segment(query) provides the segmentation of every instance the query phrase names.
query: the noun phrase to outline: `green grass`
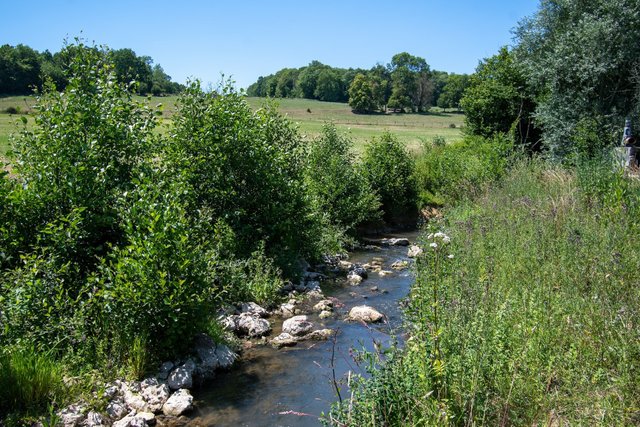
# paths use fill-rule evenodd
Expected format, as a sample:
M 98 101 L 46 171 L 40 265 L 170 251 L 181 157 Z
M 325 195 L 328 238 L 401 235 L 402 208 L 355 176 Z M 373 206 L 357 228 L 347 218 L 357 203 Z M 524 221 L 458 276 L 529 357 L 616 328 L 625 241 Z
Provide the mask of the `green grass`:
M 370 115 L 354 114 L 348 104 L 327 102 L 303 99 L 277 99 L 279 110 L 293 121 L 299 124 L 301 133 L 309 138 L 315 138 L 320 134 L 323 124 L 327 121 L 334 122 L 339 130 L 348 132 L 354 141 L 356 151 L 360 153 L 365 143 L 375 136 L 380 136 L 383 131 L 388 130 L 412 151 L 419 152 L 424 141 L 430 141 L 436 136 L 441 136 L 448 142 L 460 139 L 464 116 L 459 113 L 452 113 L 436 112 L 425 114 L 376 114 Z M 261 98 L 246 98 L 251 106 L 257 109 L 265 100 Z
M 438 110 L 425 114 L 399 114 L 395 113 L 367 115 L 353 113 L 348 104 L 302 99 L 275 99 L 280 112 L 299 125 L 300 132 L 304 138 L 310 140 L 319 136 L 325 122 L 332 121 L 340 131 L 348 133 L 354 142 L 354 151 L 361 153 L 365 144 L 374 137 L 379 136 L 386 130 L 390 132 L 412 152 L 419 152 L 424 142 L 431 142 L 435 136 L 440 136 L 448 143 L 461 139 L 464 115 L 460 113 L 444 112 Z M 4 113 L 8 107 L 19 107 L 22 112 L 30 112 L 35 100 L 33 96 L 0 97 L 0 157 L 9 151 L 9 135 L 19 129 L 14 124 L 19 115 L 11 115 Z M 176 110 L 177 96 L 149 97 L 135 97 L 155 109 L 160 104 L 163 112 L 161 130 L 167 129 Z M 255 109 L 260 108 L 267 99 L 248 97 L 247 102 Z
M 637 333 L 640 322 L 640 291 L 638 287 L 640 186 L 611 171 L 611 164 L 589 163 L 576 170 L 566 170 L 537 161 L 518 163 L 508 176 L 479 198 L 450 209 L 440 227 L 451 237 L 451 244 L 439 239 L 435 251 L 429 244 L 435 241 L 425 238 L 426 255 L 418 261 L 417 278 L 411 294 L 408 313 L 412 334 L 404 351 L 395 353 L 392 360 L 355 391 L 354 400 L 330 416 L 335 425 L 600 425 L 636 425 L 640 420 L 640 341 Z

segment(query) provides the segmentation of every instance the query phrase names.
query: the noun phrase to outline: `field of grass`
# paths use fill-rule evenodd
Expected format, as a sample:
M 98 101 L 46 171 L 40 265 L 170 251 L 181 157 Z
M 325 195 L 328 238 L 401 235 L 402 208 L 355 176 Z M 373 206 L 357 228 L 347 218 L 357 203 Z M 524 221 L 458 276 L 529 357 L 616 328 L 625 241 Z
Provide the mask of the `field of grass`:
M 20 117 L 26 117 L 31 123 L 34 119 L 30 119 L 28 114 L 22 114 L 32 112 L 32 107 L 35 102 L 34 97 L 16 96 L 12 97 L 0 97 L 0 156 L 4 155 L 8 150 L 10 137 L 11 133 L 16 133 L 20 131 L 21 127 L 20 121 Z M 7 109 L 14 108 L 20 112 L 20 114 L 8 114 Z
M 454 141 L 461 138 L 461 129 L 463 125 L 464 114 L 438 111 L 425 114 L 376 114 L 370 115 L 354 114 L 347 104 L 301 99 L 277 99 L 276 102 L 280 111 L 299 125 L 300 132 L 307 139 L 312 139 L 320 134 L 324 122 L 332 121 L 339 130 L 347 132 L 354 141 L 356 151 L 361 151 L 363 145 L 373 137 L 378 136 L 386 130 L 392 133 L 412 151 L 418 152 L 423 142 L 431 141 L 437 136 L 448 142 Z M 0 155 L 6 153 L 9 147 L 9 134 L 18 130 L 15 124 L 20 115 L 6 113 L 7 107 L 19 108 L 21 113 L 29 112 L 35 101 L 33 97 L 19 96 L 0 98 Z M 166 97 L 139 97 L 139 100 L 148 103 L 152 108 L 162 104 L 162 128 L 166 129 L 176 108 L 177 96 Z M 254 108 L 260 108 L 265 102 L 265 98 L 247 98 L 248 103 Z

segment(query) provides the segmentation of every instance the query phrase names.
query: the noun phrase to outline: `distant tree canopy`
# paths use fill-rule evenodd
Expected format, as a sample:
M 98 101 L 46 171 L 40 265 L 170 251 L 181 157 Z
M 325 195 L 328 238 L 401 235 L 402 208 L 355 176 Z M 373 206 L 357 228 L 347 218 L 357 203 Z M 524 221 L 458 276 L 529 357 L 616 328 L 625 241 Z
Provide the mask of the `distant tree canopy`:
M 262 76 L 247 89 L 247 95 L 258 97 L 276 97 L 303 98 L 337 102 L 348 102 L 356 113 L 371 113 L 389 108 L 399 111 L 426 111 L 430 107 L 437 104 L 440 95 L 450 76 L 459 76 L 431 70 L 425 59 L 403 52 L 394 56 L 388 65 L 377 64 L 369 70 L 349 68 L 335 68 L 313 60 L 308 66 L 297 69 L 286 68 L 268 76 Z M 460 93 L 453 86 L 447 92 L 448 100 L 445 108 L 459 108 Z M 462 74 L 456 81 L 456 88 L 461 91 L 468 82 L 468 76 Z
M 53 54 L 47 50 L 41 53 L 25 45 L 19 44 L 15 46 L 6 44 L 0 47 L 0 94 L 13 95 L 22 95 L 32 93 L 34 89 L 42 89 L 43 84 L 48 80 L 54 83 L 58 90 L 63 90 L 68 83 L 64 72 L 77 54 L 77 45 L 67 45 L 59 52 Z M 113 66 L 119 83 L 127 83 L 136 82 L 137 87 L 136 91 L 141 94 L 153 93 L 155 95 L 179 93 L 183 90 L 184 86 L 171 81 L 171 77 L 167 75 L 159 64 L 154 65 L 151 56 L 139 56 L 132 50 L 127 48 L 115 50 L 92 48 L 98 52 L 105 56 L 108 63 Z

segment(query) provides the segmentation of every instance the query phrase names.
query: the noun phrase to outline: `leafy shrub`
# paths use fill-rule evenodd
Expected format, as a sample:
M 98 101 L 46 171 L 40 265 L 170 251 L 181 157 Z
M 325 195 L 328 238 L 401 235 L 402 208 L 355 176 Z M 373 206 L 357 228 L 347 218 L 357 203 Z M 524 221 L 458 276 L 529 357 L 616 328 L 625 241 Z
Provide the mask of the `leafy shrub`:
M 249 301 L 257 302 L 259 304 L 269 305 L 276 301 L 284 284 L 281 275 L 281 271 L 274 265 L 273 260 L 265 255 L 264 245 L 261 245 L 248 259 L 230 259 L 225 262 L 221 276 L 224 297 L 226 301 L 235 303 Z
M 299 135 L 291 123 L 279 114 L 269 104 L 254 113 L 241 95 L 226 87 L 219 92 L 204 93 L 197 82 L 188 87 L 179 100 L 177 114 L 173 117 L 172 143 L 167 146 L 166 157 L 170 168 L 179 176 L 183 176 L 193 189 L 189 212 L 205 211 L 215 223 L 220 218 L 234 231 L 238 258 L 249 257 L 264 240 L 266 255 L 275 259 L 278 266 L 286 272 L 294 268 L 297 255 L 313 256 L 312 233 L 316 231 L 310 205 L 304 190 L 304 157 Z
M 95 256 L 104 254 L 108 243 L 114 243 L 120 235 L 116 222 L 117 216 L 112 206 L 118 195 L 132 188 L 131 180 L 154 156 L 155 137 L 153 133 L 156 121 L 152 111 L 133 100 L 128 88 L 118 84 L 112 68 L 105 60 L 105 56 L 99 50 L 79 45 L 67 71 L 69 83 L 62 94 L 52 86 L 47 86 L 37 101 L 34 129 L 23 131 L 22 137 L 15 142 L 16 170 L 26 189 L 38 197 L 46 197 L 48 208 L 41 211 L 42 218 L 36 224 L 46 224 L 59 215 L 65 215 L 77 208 L 85 208 L 83 226 L 88 234 L 83 248 L 75 253 L 80 257 L 74 260 L 89 267 L 95 263 Z
M 507 165 L 510 145 L 506 138 L 497 136 L 492 139 L 485 139 L 481 137 L 467 136 L 463 141 L 445 145 L 437 145 L 425 146 L 422 154 L 416 161 L 416 177 L 420 193 L 419 197 L 421 206 L 442 204 L 455 201 L 476 194 L 483 185 L 496 179 L 504 173 Z
M 318 210 L 327 214 L 330 222 L 346 233 L 353 234 L 357 226 L 379 216 L 379 202 L 376 195 L 370 186 L 361 169 L 356 166 L 351 150 L 353 143 L 345 136 L 339 134 L 333 124 L 324 124 L 322 135 L 313 142 L 309 150 L 306 173 L 306 179 L 309 190 L 317 205 Z
M 21 256 L 21 266 L 5 273 L 0 290 L 0 300 L 3 308 L 0 317 L 3 327 L 0 331 L 0 336 L 5 344 L 22 346 L 31 345 L 41 349 L 55 349 L 58 353 L 71 344 L 75 338 L 81 334 L 72 320 L 76 309 L 76 301 L 82 297 L 84 286 L 78 266 L 68 261 L 70 250 L 75 250 L 76 241 L 81 239 L 81 213 L 74 210 L 71 214 L 47 225 L 38 238 L 37 250 Z
M 118 210 L 127 244 L 113 249 L 89 281 L 93 289 L 85 317 L 89 331 L 96 340 L 95 351 L 101 351 L 113 362 L 129 363 L 139 371 L 141 363 L 130 343 L 136 342 L 138 347 L 158 358 L 173 356 L 185 350 L 194 334 L 203 330 L 208 320 L 206 315 L 216 298 L 215 283 L 208 281 L 208 246 L 187 214 L 182 198 L 185 193 L 185 186 L 179 182 L 158 182 L 142 176 L 139 181 L 135 181 L 136 187 L 119 201 Z
M 385 221 L 390 222 L 404 215 L 413 213 L 416 208 L 416 187 L 414 177 L 414 159 L 397 139 L 387 132 L 379 138 L 374 138 L 365 148 L 361 164 L 362 172 L 374 190 L 379 195 Z

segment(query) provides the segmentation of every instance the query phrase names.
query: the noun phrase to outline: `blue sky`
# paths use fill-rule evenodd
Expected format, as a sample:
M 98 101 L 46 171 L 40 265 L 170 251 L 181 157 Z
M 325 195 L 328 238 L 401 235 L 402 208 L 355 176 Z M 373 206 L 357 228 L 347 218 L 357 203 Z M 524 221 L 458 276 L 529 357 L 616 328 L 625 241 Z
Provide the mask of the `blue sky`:
M 460 73 L 472 73 L 481 59 L 495 54 L 501 46 L 513 43 L 511 29 L 523 18 L 534 13 L 538 5 L 538 0 L 425 0 L 421 1 L 397 0 L 377 1 L 324 0 L 319 2 L 238 0 L 225 1 L 187 0 L 176 1 L 68 0 L 0 0 L 0 44 L 25 44 L 40 51 L 47 49 L 53 52 L 60 50 L 65 39 L 80 36 L 89 41 L 115 49 L 129 47 L 138 54 L 151 56 L 176 81 L 183 83 L 190 77 L 200 78 L 205 84 L 220 82 L 221 73 L 233 77 L 239 87 L 246 87 L 262 75 L 271 74 L 285 67 L 301 67 L 315 59 L 332 66 L 369 68 L 378 63 L 387 64 L 394 54 L 405 51 L 426 59 L 432 69 Z

